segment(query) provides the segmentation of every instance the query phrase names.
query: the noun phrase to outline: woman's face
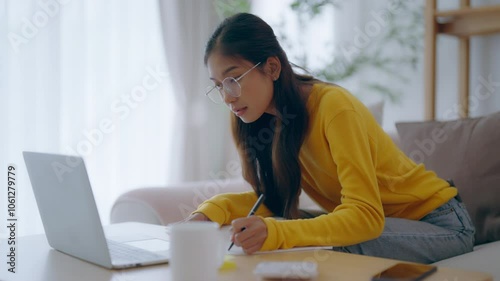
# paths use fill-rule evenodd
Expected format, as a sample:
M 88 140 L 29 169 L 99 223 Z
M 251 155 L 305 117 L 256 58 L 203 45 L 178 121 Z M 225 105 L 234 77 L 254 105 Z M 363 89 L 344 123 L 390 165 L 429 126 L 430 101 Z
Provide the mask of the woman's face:
M 241 96 L 235 97 L 224 93 L 224 102 L 234 114 L 240 118 L 243 122 L 248 123 L 253 122 L 259 118 L 265 113 L 274 114 L 274 107 L 272 104 L 273 93 L 274 89 L 272 76 L 266 72 L 266 62 L 261 62 L 260 65 L 249 72 L 238 81 L 241 87 Z M 241 59 L 221 55 L 217 52 L 213 52 L 209 57 L 207 61 L 208 70 L 210 79 L 218 86 L 222 86 L 222 81 L 227 77 L 232 77 L 237 79 L 243 74 L 255 65 L 251 62 Z

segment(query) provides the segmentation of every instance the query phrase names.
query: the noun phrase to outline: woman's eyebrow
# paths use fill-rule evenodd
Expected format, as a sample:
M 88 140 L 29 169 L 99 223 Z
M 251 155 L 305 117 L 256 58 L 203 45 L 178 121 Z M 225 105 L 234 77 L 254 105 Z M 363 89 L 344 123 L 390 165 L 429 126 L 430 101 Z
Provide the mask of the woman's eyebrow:
M 238 66 L 234 66 L 236 65 L 232 66 L 231 66 L 227 68 L 227 69 L 223 71 L 222 76 L 224 76 L 231 71 L 238 68 Z M 211 77 L 210 76 L 210 80 L 217 81 L 215 78 Z

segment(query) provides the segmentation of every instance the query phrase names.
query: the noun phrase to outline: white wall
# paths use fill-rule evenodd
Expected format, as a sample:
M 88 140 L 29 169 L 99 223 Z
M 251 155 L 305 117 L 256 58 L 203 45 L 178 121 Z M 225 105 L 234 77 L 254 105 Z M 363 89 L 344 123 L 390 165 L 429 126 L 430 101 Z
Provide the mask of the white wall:
M 470 111 L 471 116 L 480 116 L 500 110 L 500 35 L 490 35 L 482 37 L 476 37 L 471 39 L 471 67 L 470 86 L 471 100 Z M 458 113 L 456 109 L 458 105 L 458 62 L 458 40 L 450 36 L 439 35 L 438 39 L 437 58 L 438 63 L 437 90 L 437 118 L 442 120 L 458 118 Z M 395 130 L 394 123 L 400 121 L 408 121 L 423 120 L 425 111 L 424 102 L 424 78 L 423 61 L 421 60 L 416 71 L 408 69 L 401 69 L 402 73 L 413 79 L 404 87 L 405 91 L 399 104 L 386 103 L 383 125 L 386 130 Z M 339 37 L 345 39 L 353 36 L 352 30 L 356 27 L 363 29 L 368 21 L 374 20 L 371 12 L 386 9 L 391 1 L 367 1 L 355 0 L 343 6 L 342 11 L 336 14 L 336 25 L 340 28 L 341 23 L 354 14 L 353 21 L 356 25 L 346 31 L 343 27 L 341 32 L 337 33 Z M 450 9 L 458 7 L 458 1 L 439 1 L 438 9 Z M 488 80 L 490 74 L 495 85 L 490 93 L 485 92 L 481 81 Z M 473 6 L 500 4 L 500 0 L 491 0 L 489 1 L 472 1 Z M 390 84 L 394 81 L 382 76 L 380 81 Z M 479 87 L 483 87 L 481 91 L 482 95 L 474 95 Z M 375 73 L 367 73 L 364 75 L 378 75 Z M 355 14 L 356 10 L 362 11 L 357 15 Z M 389 50 L 396 52 L 398 50 Z
M 317 60 L 318 56 L 327 57 L 330 50 L 323 45 L 329 41 L 336 48 L 337 56 L 343 56 L 340 46 L 353 46 L 359 35 L 358 30 L 365 31 L 367 23 L 376 21 L 373 14 L 389 9 L 397 1 L 381 0 L 375 0 L 371 1 L 361 0 L 339 1 L 341 7 L 337 9 L 326 9 L 324 14 L 312 22 L 310 31 L 304 32 L 293 24 L 294 15 L 286 9 L 291 0 L 269 1 L 253 0 L 253 12 L 265 19 L 275 30 L 286 32 L 293 46 L 283 46 L 292 61 L 295 53 L 294 49 L 302 50 L 298 43 L 302 40 L 311 60 L 311 65 L 314 66 L 322 62 Z M 386 100 L 384 112 L 383 128 L 394 132 L 396 122 L 424 120 L 424 90 L 423 49 L 416 71 L 407 67 L 400 69 L 400 73 L 410 78 L 408 83 L 404 83 L 393 77 L 387 77 L 375 71 L 365 71 L 353 78 L 339 83 L 361 98 L 366 104 L 381 99 L 380 95 L 368 92 L 360 86 L 362 82 L 375 79 L 381 83 L 402 89 L 403 93 L 398 103 L 392 103 Z M 457 118 L 458 95 L 457 91 L 458 79 L 458 42 L 456 38 L 442 35 L 438 37 L 437 119 L 450 119 Z M 471 39 L 471 74 L 470 91 L 472 97 L 483 79 L 488 80 L 489 75 L 496 84 L 500 83 L 500 35 L 492 35 Z M 500 86 L 495 86 L 491 94 L 481 91 L 480 100 L 473 97 L 474 101 L 471 101 L 471 116 L 480 116 L 500 110 Z M 450 9 L 458 6 L 458 0 L 440 0 L 439 9 Z M 500 4 L 500 0 L 471 1 L 473 6 Z M 386 51 L 390 53 L 399 53 L 397 47 L 388 47 Z M 291 20 L 291 24 L 280 26 L 284 19 Z M 368 49 L 373 41 L 377 40 L 377 36 L 369 38 Z M 422 6 L 424 1 L 416 1 L 411 4 Z

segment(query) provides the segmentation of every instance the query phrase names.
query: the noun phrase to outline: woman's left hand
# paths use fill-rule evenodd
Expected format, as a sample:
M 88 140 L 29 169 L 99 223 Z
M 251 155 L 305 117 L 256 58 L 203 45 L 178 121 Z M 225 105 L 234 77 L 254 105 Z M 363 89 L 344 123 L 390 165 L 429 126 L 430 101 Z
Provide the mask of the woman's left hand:
M 268 234 L 267 231 L 267 227 L 262 218 L 255 216 L 251 216 L 249 217 L 236 219 L 232 221 L 232 230 L 231 241 L 236 245 L 242 247 L 245 253 L 250 254 L 260 250 L 266 239 Z

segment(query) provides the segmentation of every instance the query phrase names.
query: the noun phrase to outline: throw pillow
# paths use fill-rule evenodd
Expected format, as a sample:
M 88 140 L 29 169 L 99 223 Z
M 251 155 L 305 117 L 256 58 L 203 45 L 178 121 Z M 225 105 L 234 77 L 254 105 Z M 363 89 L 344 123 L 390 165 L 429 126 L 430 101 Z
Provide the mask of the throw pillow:
M 493 241 L 500 240 L 500 112 L 483 117 L 472 118 L 441 122 L 436 121 L 403 123 L 395 124 L 400 137 L 402 150 L 417 163 L 424 163 L 427 169 L 435 171 L 442 179 L 453 179 L 476 227 L 476 244 L 480 244 Z

